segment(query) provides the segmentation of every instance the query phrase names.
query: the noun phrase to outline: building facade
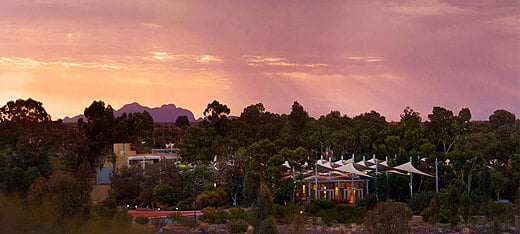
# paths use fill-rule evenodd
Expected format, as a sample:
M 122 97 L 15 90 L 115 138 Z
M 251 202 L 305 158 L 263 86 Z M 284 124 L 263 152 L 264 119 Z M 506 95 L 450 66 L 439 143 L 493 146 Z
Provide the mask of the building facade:
M 95 205 L 103 201 L 108 197 L 111 183 L 110 178 L 113 171 L 125 167 L 139 167 L 145 169 L 147 165 L 159 164 L 161 162 L 171 163 L 174 164 L 180 162 L 181 157 L 177 148 L 156 149 L 152 149 L 152 152 L 147 154 L 138 154 L 134 149 L 131 143 L 115 143 L 113 146 L 113 153 L 115 157 L 115 162 L 113 163 L 108 160 L 105 161 L 103 167 L 97 170 L 95 184 L 92 185 L 91 200 Z

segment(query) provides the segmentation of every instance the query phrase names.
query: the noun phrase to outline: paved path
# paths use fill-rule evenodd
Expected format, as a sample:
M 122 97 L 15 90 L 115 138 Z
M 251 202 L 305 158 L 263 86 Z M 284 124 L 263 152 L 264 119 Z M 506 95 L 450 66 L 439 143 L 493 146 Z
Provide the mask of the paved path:
M 156 209 L 140 208 L 138 208 L 134 210 L 128 210 L 128 213 L 134 218 L 139 216 L 154 217 L 165 217 L 172 213 L 178 212 L 186 216 L 193 216 L 194 212 L 192 211 L 160 211 Z M 197 216 L 202 214 L 203 213 L 199 211 L 195 211 Z

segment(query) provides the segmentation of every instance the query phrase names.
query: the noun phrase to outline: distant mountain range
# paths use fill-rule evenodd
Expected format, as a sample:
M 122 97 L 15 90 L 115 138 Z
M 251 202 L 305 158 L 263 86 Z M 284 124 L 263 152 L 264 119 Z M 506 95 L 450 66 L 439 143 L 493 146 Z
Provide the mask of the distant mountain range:
M 166 122 L 175 122 L 178 116 L 186 116 L 190 122 L 195 122 L 202 121 L 202 118 L 196 119 L 191 111 L 186 109 L 181 108 L 177 108 L 174 104 L 165 104 L 160 107 L 152 108 L 143 106 L 136 102 L 124 105 L 123 107 L 118 110 L 114 110 L 114 115 L 117 117 L 122 115 L 124 113 L 133 113 L 147 111 L 151 115 L 155 123 Z M 63 120 L 64 123 L 75 123 L 78 119 L 82 118 L 86 120 L 85 115 L 78 115 L 70 118 L 66 116 Z

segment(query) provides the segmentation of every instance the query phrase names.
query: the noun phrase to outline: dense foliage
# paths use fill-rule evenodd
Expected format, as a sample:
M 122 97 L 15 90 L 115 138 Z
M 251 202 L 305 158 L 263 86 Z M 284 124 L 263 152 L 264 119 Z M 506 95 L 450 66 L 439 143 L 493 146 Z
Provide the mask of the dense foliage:
M 450 222 L 455 225 L 473 214 L 489 214 L 499 209 L 490 204 L 490 200 L 518 201 L 520 182 L 520 122 L 513 113 L 500 109 L 491 114 L 488 121 L 473 121 L 468 107 L 456 112 L 440 107 L 434 107 L 425 120 L 411 108 L 405 108 L 399 122 L 390 122 L 378 112 L 373 111 L 350 117 L 334 111 L 318 118 L 310 117 L 302 105 L 294 101 L 289 114 L 271 113 L 260 103 L 245 107 L 239 117 L 229 118 L 230 108 L 217 101 L 210 102 L 204 112 L 206 119 L 198 123 L 189 123 L 185 117 L 171 120 L 171 124 L 156 124 L 147 112 L 114 116 L 113 108 L 102 101 L 95 101 L 83 111 L 87 119 L 80 119 L 77 124 L 63 124 L 61 120 L 53 121 L 40 102 L 31 99 L 25 100 L 20 99 L 8 103 L 0 109 L 0 192 L 20 195 L 28 202 L 60 200 L 59 204 L 49 205 L 51 211 L 61 218 L 75 214 L 87 215 L 91 212 L 89 193 L 96 169 L 113 160 L 112 144 L 116 142 L 129 142 L 134 144 L 139 152 L 148 152 L 153 148 L 163 147 L 167 143 L 174 143 L 180 150 L 185 163 L 196 166 L 176 166 L 161 164 L 147 167 L 145 172 L 138 168 L 123 168 L 113 172 L 110 199 L 105 203 L 111 207 L 117 204 L 144 206 L 158 206 L 185 209 L 239 205 L 245 206 L 260 205 L 294 203 L 294 181 L 280 179 L 287 169 L 282 165 L 286 160 L 295 171 L 310 169 L 326 150 L 334 160 L 354 154 L 357 160 L 374 155 L 380 159 L 388 158 L 391 166 L 412 160 L 416 168 L 435 175 L 435 159 L 439 162 L 440 192 L 434 196 L 435 179 L 414 175 L 413 180 L 414 197 L 410 198 L 408 176 L 380 174 L 377 179 L 377 188 L 370 188 L 376 194 L 358 202 L 364 208 L 372 209 L 377 202 L 390 200 L 408 203 L 415 213 L 428 209 L 428 222 L 439 223 L 448 209 Z M 272 223 L 272 207 L 259 214 L 262 220 L 255 224 L 267 229 Z M 349 217 L 335 216 L 337 222 L 360 222 Z M 258 190 L 269 191 L 269 196 L 258 197 Z M 339 206 L 322 209 L 338 210 L 351 209 Z M 348 212 L 365 213 L 363 209 Z
M 412 213 L 403 203 L 389 202 L 385 202 L 383 203 L 379 203 L 374 209 L 367 212 L 364 223 L 370 233 L 378 233 L 393 234 L 404 233 L 408 232 L 409 228 L 409 223 L 412 217 Z

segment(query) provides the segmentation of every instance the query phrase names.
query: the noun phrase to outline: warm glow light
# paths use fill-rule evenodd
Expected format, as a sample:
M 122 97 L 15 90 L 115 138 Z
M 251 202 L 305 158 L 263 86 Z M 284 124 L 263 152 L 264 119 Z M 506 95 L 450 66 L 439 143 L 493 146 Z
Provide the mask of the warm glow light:
M 456 112 L 465 107 L 471 108 L 472 120 L 486 120 L 497 109 L 505 109 L 520 116 L 519 93 L 520 57 L 517 50 L 520 37 L 518 4 L 514 1 L 504 3 L 491 1 L 484 6 L 474 1 L 467 1 L 463 4 L 453 1 L 338 1 L 333 4 L 323 4 L 318 1 L 305 1 L 295 5 L 289 1 L 280 1 L 275 4 L 262 4 L 261 0 L 232 2 L 198 1 L 132 1 L 92 0 L 92 4 L 80 4 L 73 1 L 57 0 L 52 1 L 28 0 L 24 1 L 0 1 L 1 16 L 0 71 L 0 106 L 11 100 L 31 97 L 40 100 L 54 119 L 80 114 L 94 100 L 102 100 L 116 108 L 134 101 L 154 108 L 171 102 L 190 110 L 199 118 L 208 103 L 217 100 L 229 106 L 233 116 L 239 116 L 244 107 L 260 102 L 272 113 L 288 113 L 293 102 L 298 101 L 312 117 L 318 117 L 336 110 L 350 117 L 374 110 L 385 116 L 387 121 L 399 121 L 404 107 L 410 106 L 426 120 L 433 106 L 442 106 Z
M 162 60 L 171 58 L 173 57 L 167 55 L 169 54 L 165 52 L 151 52 L 151 54 L 155 56 L 152 57 L 158 60 Z

